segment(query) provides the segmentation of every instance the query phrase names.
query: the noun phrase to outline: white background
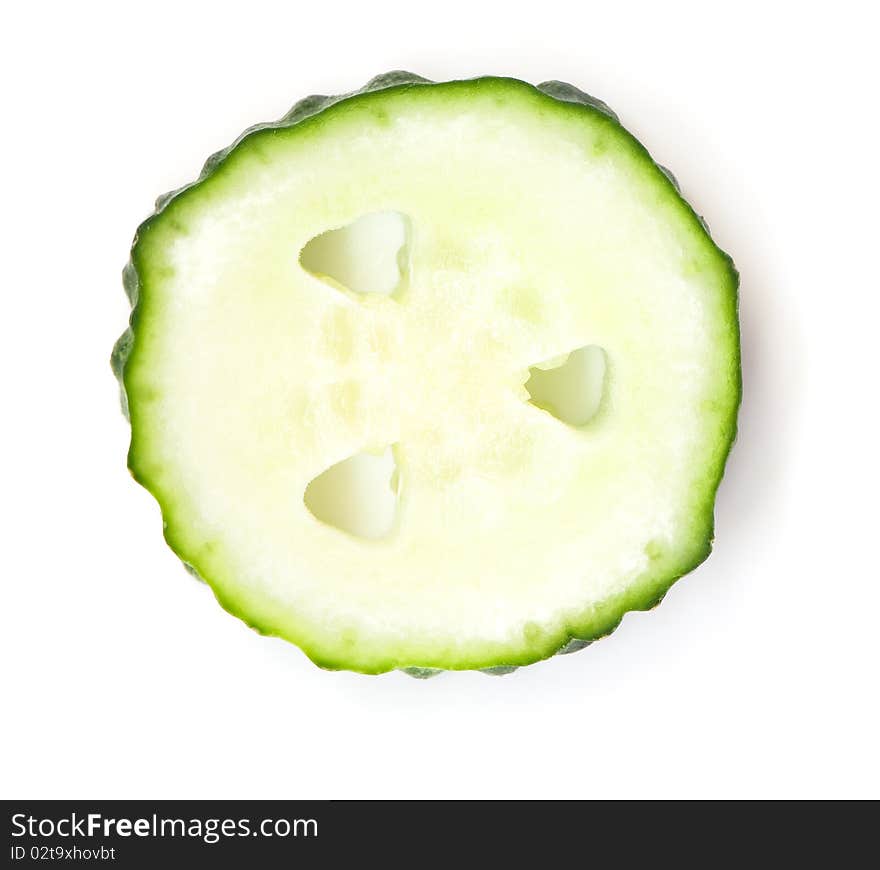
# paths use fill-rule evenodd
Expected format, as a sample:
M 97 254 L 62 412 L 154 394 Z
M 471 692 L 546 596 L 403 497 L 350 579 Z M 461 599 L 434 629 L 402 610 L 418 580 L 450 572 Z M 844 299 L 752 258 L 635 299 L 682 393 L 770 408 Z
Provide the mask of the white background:
M 2 24 L 2 232 L 0 332 L 2 391 L 2 791 L 4 797 L 355 797 L 880 796 L 878 489 L 878 326 L 880 285 L 876 28 L 866 3 L 803 4 L 619 3 L 410 2 L 189 4 L 153 3 L 16 4 Z M 320 671 L 293 646 L 255 634 L 215 605 L 207 588 L 191 580 L 162 540 L 158 506 L 125 472 L 126 429 L 107 357 L 129 313 L 119 280 L 133 231 L 158 194 L 193 179 L 205 158 L 254 121 L 276 118 L 302 95 L 349 90 L 393 67 L 440 79 L 488 73 L 568 80 L 607 101 L 661 163 L 668 165 L 740 269 L 745 389 L 740 435 L 718 498 L 716 550 L 708 562 L 675 586 L 658 611 L 628 616 L 615 635 L 576 655 L 552 659 L 504 678 L 452 673 L 422 683 L 397 672 L 379 678 Z

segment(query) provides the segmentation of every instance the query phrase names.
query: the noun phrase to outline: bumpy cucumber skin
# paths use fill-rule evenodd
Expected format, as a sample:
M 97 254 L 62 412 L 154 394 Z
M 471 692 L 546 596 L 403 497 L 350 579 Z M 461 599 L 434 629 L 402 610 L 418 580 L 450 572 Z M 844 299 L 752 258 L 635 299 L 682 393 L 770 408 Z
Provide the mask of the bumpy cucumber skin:
M 614 632 L 627 612 L 649 610 L 659 605 L 669 588 L 680 578 L 693 570 L 710 555 L 714 539 L 714 501 L 730 451 L 736 438 L 738 412 L 742 396 L 742 389 L 738 303 L 738 273 L 730 257 L 722 252 L 729 274 L 731 317 L 734 345 L 735 394 L 725 443 L 719 453 L 719 460 L 711 473 L 706 507 L 708 523 L 702 548 L 684 564 L 660 581 L 634 586 L 600 605 L 601 614 L 593 617 L 583 631 L 574 631 L 553 649 L 531 652 L 515 663 L 472 668 L 486 674 L 498 676 L 511 673 L 520 667 L 557 655 L 575 652 Z M 313 95 L 300 100 L 279 120 L 255 125 L 247 129 L 228 147 L 209 156 L 196 181 L 158 197 L 154 211 L 139 227 L 132 244 L 131 256 L 123 271 L 123 285 L 131 306 L 129 325 L 114 345 L 111 357 L 111 368 L 119 383 L 122 412 L 129 419 L 129 405 L 125 379 L 126 366 L 135 344 L 138 326 L 140 282 L 135 255 L 139 234 L 178 196 L 211 176 L 229 154 L 251 135 L 262 130 L 290 128 L 343 100 L 386 89 L 431 86 L 434 82 L 407 71 L 392 71 L 375 77 L 359 90 L 336 96 Z M 575 104 L 600 113 L 620 127 L 618 117 L 605 103 L 567 83 L 553 80 L 537 85 L 537 90 L 558 101 Z M 284 637 L 278 631 L 257 623 L 234 602 L 213 588 L 215 596 L 222 607 L 261 634 Z M 709 242 L 713 244 L 706 221 L 694 211 L 684 198 L 677 180 L 669 170 L 655 162 L 641 144 L 634 141 L 648 159 L 662 172 L 681 200 L 701 226 Z M 414 666 L 396 668 L 418 679 L 426 679 L 444 672 L 442 668 Z M 303 648 L 304 653 L 317 665 L 328 670 L 352 669 L 342 663 L 327 661 Z M 129 448 L 128 466 L 134 478 L 151 493 L 149 481 L 141 478 L 136 471 L 133 451 Z M 165 506 L 160 503 L 166 542 L 177 555 L 181 556 L 169 534 Z M 201 577 L 196 567 L 181 558 L 186 571 L 210 586 L 210 579 Z M 361 672 L 377 674 L 393 669 L 381 667 Z

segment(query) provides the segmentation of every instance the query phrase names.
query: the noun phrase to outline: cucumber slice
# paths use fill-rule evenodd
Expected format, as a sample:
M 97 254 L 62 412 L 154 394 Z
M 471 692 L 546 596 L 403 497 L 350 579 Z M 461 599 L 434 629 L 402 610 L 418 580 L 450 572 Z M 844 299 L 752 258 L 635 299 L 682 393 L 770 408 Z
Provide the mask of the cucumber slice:
M 741 389 L 735 270 L 672 182 L 603 104 L 558 81 L 535 88 L 518 80 L 494 78 L 437 83 L 394 72 L 350 96 L 304 100 L 283 121 L 254 128 L 209 161 L 198 182 L 158 201 L 156 212 L 138 230 L 125 280 L 134 311 L 112 357 L 131 422 L 130 471 L 161 503 L 168 543 L 192 571 L 209 583 L 223 607 L 260 631 L 294 641 L 320 666 L 375 673 L 401 667 L 423 677 L 442 669 L 488 669 L 495 674 L 582 646 L 612 631 L 626 611 L 654 606 L 675 580 L 705 559 L 712 545 L 714 497 L 734 435 Z

